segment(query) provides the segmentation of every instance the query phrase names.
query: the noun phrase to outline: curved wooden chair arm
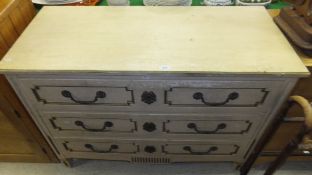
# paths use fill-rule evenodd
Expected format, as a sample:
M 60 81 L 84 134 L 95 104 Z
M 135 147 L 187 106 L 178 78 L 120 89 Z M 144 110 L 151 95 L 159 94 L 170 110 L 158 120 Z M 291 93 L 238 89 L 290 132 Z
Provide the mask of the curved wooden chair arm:
M 298 104 L 302 109 L 304 114 L 305 120 L 305 124 L 307 128 L 308 129 L 312 129 L 312 109 L 311 105 L 308 100 L 301 96 L 291 96 L 289 99 L 290 102 L 294 102 Z
M 304 115 L 305 121 L 304 119 L 305 126 L 307 130 L 312 130 L 312 107 L 308 100 L 301 96 L 291 96 L 289 99 L 290 102 L 294 102 L 296 103 L 302 108 Z M 312 131 L 311 131 L 305 135 L 302 142 L 305 144 L 311 144 L 312 142 Z

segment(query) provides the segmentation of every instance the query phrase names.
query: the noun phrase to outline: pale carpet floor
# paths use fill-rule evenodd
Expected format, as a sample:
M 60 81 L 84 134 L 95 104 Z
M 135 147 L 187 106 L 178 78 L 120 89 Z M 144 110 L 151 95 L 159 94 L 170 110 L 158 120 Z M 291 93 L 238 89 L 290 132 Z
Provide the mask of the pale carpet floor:
M 235 165 L 231 163 L 192 163 L 183 164 L 183 163 L 163 165 L 151 165 L 133 164 L 125 162 L 106 161 L 86 160 L 80 160 L 75 162 L 75 166 L 73 168 L 69 168 L 61 164 L 53 164 L 31 163 L 0 163 L 0 175 L 239 175 L 239 171 L 235 170 Z M 312 175 L 312 162 L 288 162 L 274 175 Z M 266 166 L 267 165 L 261 165 L 251 169 L 250 175 L 262 175 Z

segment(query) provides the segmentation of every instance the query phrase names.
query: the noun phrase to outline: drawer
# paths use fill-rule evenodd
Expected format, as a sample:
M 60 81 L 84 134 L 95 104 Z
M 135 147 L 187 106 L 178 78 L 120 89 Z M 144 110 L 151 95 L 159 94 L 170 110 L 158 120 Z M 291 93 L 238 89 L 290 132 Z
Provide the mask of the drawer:
M 58 116 L 53 118 L 54 114 L 51 118 L 45 118 L 44 121 L 45 123 L 48 127 L 50 131 L 61 132 L 72 132 L 77 134 L 78 135 L 83 136 L 83 133 L 87 132 L 96 133 L 101 133 L 99 132 L 111 134 L 112 133 L 132 133 L 136 131 L 137 130 L 136 126 L 136 122 L 130 119 L 106 118 L 101 118 L 87 117 L 83 118 L 75 117 L 59 117 L 61 116 L 57 115 L 54 116 Z
M 23 76 L 15 79 L 19 85 L 23 95 L 25 95 L 32 107 L 40 110 L 57 111 L 88 111 L 123 112 L 137 112 L 139 111 L 153 113 L 165 112 L 170 113 L 224 113 L 233 114 L 246 113 L 253 114 L 258 113 L 263 113 L 269 110 L 277 101 L 281 92 L 279 88 L 284 87 L 287 81 L 278 79 L 271 80 L 223 77 L 218 78 L 214 77 L 184 77 L 164 76 L 162 77 L 154 75 L 155 76 L 80 76 L 39 76 L 39 78 Z
M 69 139 L 55 140 L 54 142 L 57 149 L 59 151 L 67 158 L 80 158 L 95 159 L 118 160 L 125 160 L 130 161 L 131 157 L 136 155 L 140 153 L 140 147 L 141 147 L 137 141 L 127 140 L 122 140 L 112 139 L 108 140 L 86 139 L 77 139 L 67 138 Z
M 63 138 L 65 137 L 88 138 L 92 138 L 96 139 L 105 137 L 106 138 L 118 137 L 129 138 L 133 138 L 140 137 L 144 138 L 148 137 L 159 138 L 168 138 L 172 139 L 177 138 L 186 139 L 190 137 L 204 140 L 212 138 L 237 139 L 250 137 L 254 134 L 257 127 L 261 122 L 261 116 L 249 115 L 241 115 L 237 116 L 233 115 L 197 115 L 175 114 L 163 114 L 119 113 L 95 113 L 73 112 L 41 112 L 43 121 L 46 127 L 53 137 Z
M 205 107 L 210 107 L 208 106 L 215 107 L 256 107 L 264 102 L 269 92 L 263 88 L 204 88 L 181 88 L 177 87 L 175 88 L 171 88 L 166 94 L 166 103 L 173 106 L 182 106 Z
M 169 121 L 165 122 L 164 129 L 168 134 L 220 134 L 244 134 L 249 132 L 253 123 L 252 121 L 248 120 L 190 120 L 186 121 L 174 120 L 167 120 Z
M 33 92 L 37 100 L 45 104 L 53 104 L 76 105 L 109 105 L 126 106 L 134 102 L 132 91 L 130 91 L 124 87 L 97 87 L 91 86 L 93 87 L 75 86 L 38 86 L 33 89 Z
M 197 144 L 189 143 L 191 144 L 184 143 L 186 144 L 167 144 L 163 146 L 163 151 L 165 154 L 174 155 L 233 155 L 237 154 L 240 148 L 240 146 L 233 144 L 202 144 L 204 143 Z
M 93 159 L 116 160 L 121 160 L 130 161 L 131 157 L 139 153 L 140 146 L 135 141 L 119 140 L 113 139 L 115 140 L 94 140 L 88 139 L 84 140 L 78 139 L 80 140 L 72 139 L 64 139 L 62 140 L 55 140 L 54 142 L 57 149 L 65 158 L 76 158 Z
M 143 140 L 135 139 L 137 140 L 120 140 L 116 139 L 112 140 L 95 140 L 87 139 L 83 140 L 64 139 L 55 141 L 58 150 L 67 158 L 86 158 L 101 159 L 114 160 L 137 161 L 144 159 L 149 163 L 153 163 L 153 157 L 159 160 L 166 160 L 160 163 L 179 162 L 186 162 L 225 161 L 238 161 L 242 159 L 247 147 L 246 143 L 242 142 L 209 141 L 204 142 L 202 141 L 190 141 L 168 140 L 155 140 L 151 139 Z M 146 159 L 151 159 L 152 162 L 148 162 Z
M 73 112 L 41 112 L 41 118 L 44 124 L 46 129 L 50 132 L 53 137 L 58 137 L 62 138 L 66 137 L 85 138 L 99 138 L 108 137 L 113 138 L 117 136 L 120 137 L 135 137 L 138 132 L 137 119 L 129 116 L 128 114 L 122 114 L 100 113 L 95 113 Z
M 107 142 L 89 142 L 85 141 L 87 142 L 64 142 L 63 145 L 65 149 L 69 152 L 74 152 L 79 153 L 77 152 L 92 153 L 103 153 L 101 154 L 110 153 L 116 153 L 133 154 L 138 152 L 138 145 L 134 144 L 136 143 L 126 142 L 111 141 Z

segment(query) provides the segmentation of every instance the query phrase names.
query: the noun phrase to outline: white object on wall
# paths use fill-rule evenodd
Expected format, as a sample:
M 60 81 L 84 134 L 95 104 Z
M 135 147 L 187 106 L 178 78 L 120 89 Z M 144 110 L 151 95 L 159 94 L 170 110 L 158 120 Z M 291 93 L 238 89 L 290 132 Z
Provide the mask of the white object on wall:
M 108 5 L 111 6 L 129 6 L 130 5 L 130 1 L 128 0 L 107 0 Z
M 222 6 L 233 5 L 235 1 L 236 0 L 203 0 L 204 5 L 209 6 Z
M 58 5 L 67 4 L 71 3 L 82 2 L 82 0 L 32 0 L 32 2 L 36 4 L 49 5 Z
M 144 5 L 149 6 L 190 6 L 192 4 L 192 0 L 143 0 Z
M 236 0 L 236 5 L 240 5 L 253 6 L 262 6 L 270 4 L 272 1 L 273 0 Z

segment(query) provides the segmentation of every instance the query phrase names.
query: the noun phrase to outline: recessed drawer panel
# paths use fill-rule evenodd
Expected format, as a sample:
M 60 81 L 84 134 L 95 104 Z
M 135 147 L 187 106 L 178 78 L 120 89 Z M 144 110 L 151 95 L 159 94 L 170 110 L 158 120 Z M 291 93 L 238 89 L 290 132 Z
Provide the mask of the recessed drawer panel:
M 98 140 L 88 139 L 80 140 L 66 139 L 64 140 L 56 140 L 55 142 L 58 149 L 67 158 L 90 158 L 112 160 L 124 160 L 145 163 L 159 163 L 182 162 L 191 162 L 220 161 L 237 161 L 241 160 L 248 146 L 245 141 L 238 142 L 218 141 L 198 141 L 166 140 L 144 139 L 146 140 L 138 139 L 128 140 L 111 139 L 107 140 L 103 139 Z
M 167 154 L 190 155 L 233 155 L 237 154 L 240 148 L 240 146 L 233 144 L 207 144 L 203 143 L 199 144 L 195 144 L 189 143 L 190 144 L 184 143 L 186 144 L 168 144 L 164 145 L 163 150 L 163 152 Z
M 181 88 L 178 87 L 170 89 L 167 94 L 166 100 L 169 105 L 176 106 L 209 107 L 256 107 L 264 102 L 269 92 L 263 88 Z
M 247 113 L 251 114 L 268 112 L 271 106 L 275 104 L 281 88 L 287 82 L 282 80 L 271 80 L 239 78 L 221 77 L 198 77 L 150 76 L 84 76 L 80 77 L 76 76 L 58 76 L 52 76 L 26 77 L 17 78 L 17 82 L 21 88 L 22 93 L 26 96 L 33 107 L 40 110 L 55 111 L 81 111 L 126 112 L 140 112 L 158 113 L 162 112 L 173 113 L 225 113 L 232 114 Z
M 49 104 L 84 105 L 109 105 L 126 106 L 134 102 L 133 96 L 131 91 L 124 87 L 97 87 L 89 86 L 91 87 L 73 86 L 36 86 L 33 90 L 37 100 L 45 104 Z
M 131 154 L 138 152 L 138 145 L 134 144 L 136 143 L 126 142 L 120 142 L 116 141 L 106 142 L 99 142 L 86 141 L 82 142 L 64 142 L 63 145 L 66 150 L 70 152 L 80 152 L 99 153 L 133 153 Z
M 126 116 L 124 118 L 123 115 L 114 115 L 102 113 L 58 113 L 57 112 L 51 113 L 47 112 L 43 114 L 43 120 L 45 124 L 49 130 L 54 136 L 73 137 L 94 137 L 102 135 L 122 134 L 126 135 L 133 133 L 137 131 L 137 122 Z
M 54 137 L 61 138 L 71 137 L 80 138 L 92 138 L 96 139 L 103 138 L 128 137 L 126 138 L 148 137 L 173 139 L 175 138 L 186 139 L 190 137 L 205 140 L 213 138 L 227 138 L 233 140 L 252 136 L 257 128 L 259 123 L 263 121 L 263 117 L 255 115 L 196 115 L 174 114 L 153 114 L 117 113 L 95 113 L 73 112 L 41 112 L 42 117 L 41 118 L 49 131 Z
M 251 121 L 247 120 L 208 120 L 190 120 L 186 121 L 172 120 L 168 120 L 165 124 L 165 131 L 170 134 L 223 134 L 243 134 L 248 133 L 253 123 Z
M 60 131 L 73 131 L 100 132 L 134 132 L 134 130 L 136 130 L 135 122 L 131 120 L 124 119 L 104 118 L 88 118 L 90 119 L 82 118 L 58 118 L 54 117 L 49 120 L 54 128 Z

